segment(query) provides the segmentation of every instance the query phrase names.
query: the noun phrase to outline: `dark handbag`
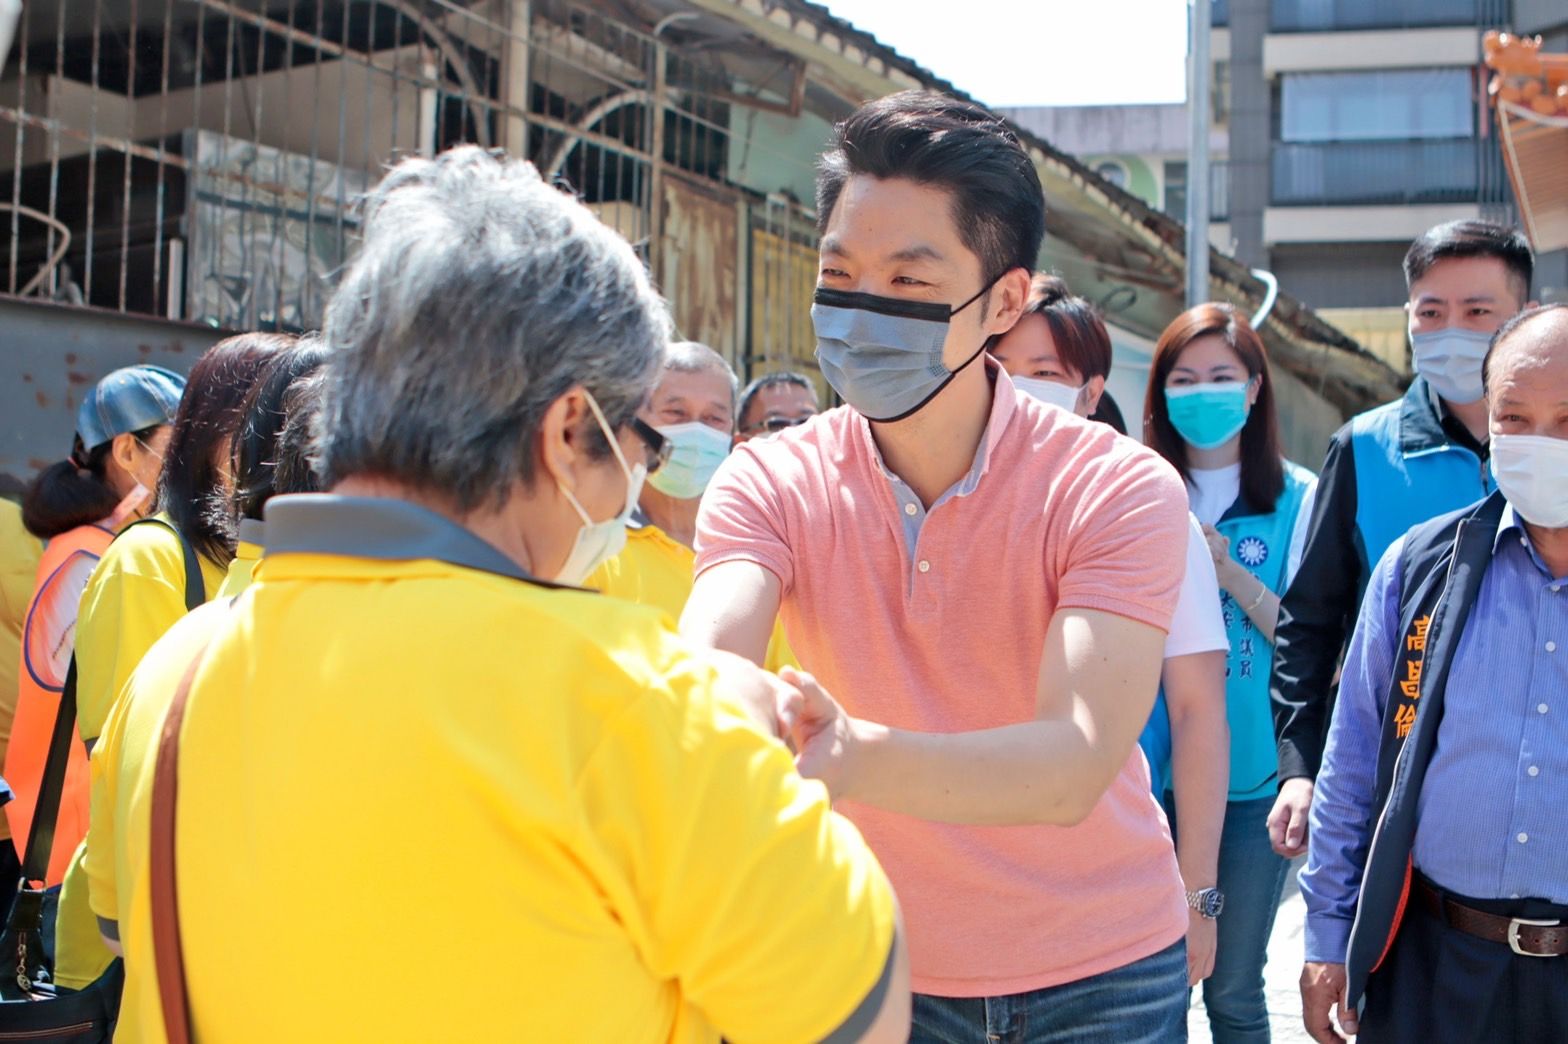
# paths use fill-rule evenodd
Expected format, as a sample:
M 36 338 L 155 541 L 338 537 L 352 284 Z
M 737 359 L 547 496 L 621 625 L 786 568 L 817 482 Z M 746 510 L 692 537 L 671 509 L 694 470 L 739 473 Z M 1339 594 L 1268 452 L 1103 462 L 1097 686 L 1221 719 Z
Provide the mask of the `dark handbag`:
M 50 963 L 44 933 L 46 908 L 52 905 L 58 890 L 32 886 L 46 878 L 70 750 L 76 727 L 76 665 L 73 657 L 65 680 L 22 867 L 21 880 L 0 940 L 0 1039 L 81 1044 L 110 1041 L 118 1013 L 123 982 L 123 963 L 117 958 L 99 978 L 81 991 L 60 993 L 50 980 Z

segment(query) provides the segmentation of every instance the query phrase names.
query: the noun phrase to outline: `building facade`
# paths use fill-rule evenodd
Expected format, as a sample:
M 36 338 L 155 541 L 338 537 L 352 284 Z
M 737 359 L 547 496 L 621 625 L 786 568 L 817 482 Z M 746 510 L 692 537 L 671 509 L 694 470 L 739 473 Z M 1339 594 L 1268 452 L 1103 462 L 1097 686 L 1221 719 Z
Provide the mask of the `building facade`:
M 314 329 L 340 268 L 356 247 L 357 199 L 394 160 L 468 142 L 528 159 L 634 243 L 669 302 L 681 336 L 713 344 L 745 377 L 786 367 L 816 373 L 809 302 L 816 277 L 815 163 L 835 123 L 861 102 L 909 87 L 962 92 L 809 0 L 202 0 L 28 0 L 0 79 L 0 471 L 26 475 L 65 452 L 79 396 L 104 372 L 143 360 L 185 369 L 204 347 L 231 329 Z M 1019 130 L 1046 192 L 1050 233 L 1038 260 L 1102 306 L 1126 337 L 1149 341 L 1183 308 L 1182 225 L 1028 129 Z M 1398 377 L 1287 294 L 1262 332 L 1289 379 L 1302 384 L 1290 430 L 1309 442 L 1347 413 L 1389 394 Z M 1217 253 L 1211 263 L 1212 295 L 1254 308 L 1266 290 L 1245 268 Z
M 1411 239 L 1434 224 L 1462 218 L 1517 220 L 1486 91 L 1489 73 L 1482 64 L 1481 37 L 1493 27 L 1546 36 L 1548 50 L 1568 50 L 1568 3 L 1548 0 L 1217 0 L 1212 41 L 1215 184 L 1211 189 L 1212 241 L 1248 266 L 1271 269 L 1282 287 L 1401 371 L 1408 367 L 1400 261 Z M 1120 164 L 1129 172 L 1129 187 L 1180 218 L 1185 204 L 1186 106 L 1013 110 L 1011 117 L 1027 126 L 1094 128 L 1071 143 L 1089 163 Z M 1568 300 L 1568 252 L 1541 256 L 1535 293 L 1544 300 Z M 1160 131 L 1136 138 L 1118 134 L 1116 129 L 1151 123 Z

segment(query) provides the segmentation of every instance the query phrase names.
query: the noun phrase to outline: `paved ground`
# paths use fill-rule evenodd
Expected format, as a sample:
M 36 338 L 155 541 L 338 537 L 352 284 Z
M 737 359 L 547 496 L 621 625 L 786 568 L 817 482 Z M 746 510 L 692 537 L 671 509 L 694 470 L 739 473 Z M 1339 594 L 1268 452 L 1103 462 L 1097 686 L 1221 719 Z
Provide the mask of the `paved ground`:
M 1304 858 L 1293 864 L 1271 939 L 1265 975 L 1273 1044 L 1312 1044 L 1301 1022 L 1299 993 L 1297 985 L 1303 958 L 1302 939 L 1304 908 L 1296 883 L 1296 875 L 1304 862 Z M 1191 1044 L 1206 1044 L 1211 1038 L 1199 991 L 1195 991 L 1189 1026 Z

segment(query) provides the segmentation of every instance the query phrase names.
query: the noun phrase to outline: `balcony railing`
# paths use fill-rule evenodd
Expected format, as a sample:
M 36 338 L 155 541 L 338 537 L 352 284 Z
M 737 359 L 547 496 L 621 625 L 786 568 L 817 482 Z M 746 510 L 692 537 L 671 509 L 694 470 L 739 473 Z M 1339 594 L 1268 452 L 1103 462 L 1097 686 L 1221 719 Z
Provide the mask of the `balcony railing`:
M 1274 32 L 1316 32 L 1503 24 L 1507 21 L 1509 0 L 1272 0 L 1270 26 Z
M 1272 203 L 1277 206 L 1344 205 L 1404 205 L 1465 202 L 1495 203 L 1504 200 L 1504 180 L 1496 175 L 1497 151 L 1494 143 L 1468 139 L 1447 139 L 1313 143 L 1275 142 L 1272 152 Z

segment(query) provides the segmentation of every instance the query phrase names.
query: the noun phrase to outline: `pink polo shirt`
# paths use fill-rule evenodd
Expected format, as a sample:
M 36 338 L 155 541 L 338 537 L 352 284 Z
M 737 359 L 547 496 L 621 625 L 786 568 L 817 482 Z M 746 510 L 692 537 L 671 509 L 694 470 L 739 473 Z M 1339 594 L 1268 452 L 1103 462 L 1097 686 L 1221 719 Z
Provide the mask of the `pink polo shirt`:
M 1043 640 L 1057 608 L 1101 609 L 1167 630 L 1184 571 L 1188 499 L 1178 476 L 1160 457 L 1113 432 L 1019 393 L 993 372 L 993 404 L 983 443 L 968 477 L 925 512 L 908 487 L 885 470 L 864 417 L 844 407 L 773 438 L 738 445 L 705 495 L 699 520 L 697 572 L 731 560 L 757 563 L 781 579 L 783 623 L 799 659 L 852 714 L 894 727 L 931 732 L 962 732 L 1033 720 Z M 1002 996 L 1077 981 L 1157 953 L 1184 936 L 1188 915 L 1167 824 L 1151 793 L 1147 764 L 1135 744 L 1124 767 L 1089 817 L 1078 826 L 975 827 L 927 822 L 843 801 L 839 809 L 857 824 L 886 869 L 902 903 L 917 992 L 955 997 Z

